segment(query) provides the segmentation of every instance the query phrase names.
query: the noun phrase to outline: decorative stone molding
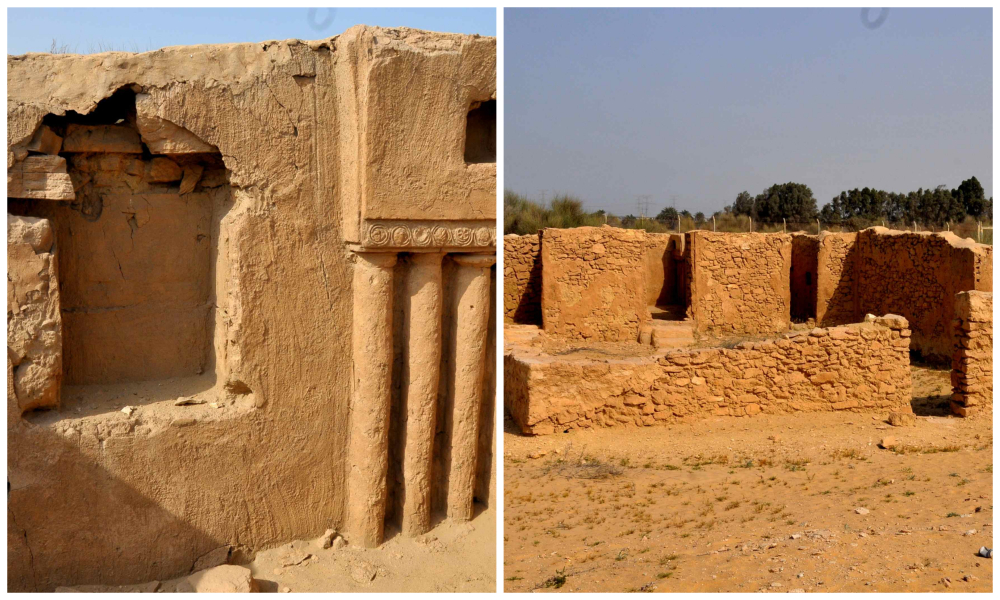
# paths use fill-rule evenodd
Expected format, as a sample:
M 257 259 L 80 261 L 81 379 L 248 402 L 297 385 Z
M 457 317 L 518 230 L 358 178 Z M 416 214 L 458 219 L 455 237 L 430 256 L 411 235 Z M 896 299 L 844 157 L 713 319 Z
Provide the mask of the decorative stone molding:
M 437 251 L 443 249 L 460 249 L 464 251 L 478 251 L 492 249 L 496 247 L 496 221 L 413 221 L 391 220 L 366 220 L 363 225 L 362 246 L 367 249 L 390 250 L 390 249 L 413 252 L 426 251 Z

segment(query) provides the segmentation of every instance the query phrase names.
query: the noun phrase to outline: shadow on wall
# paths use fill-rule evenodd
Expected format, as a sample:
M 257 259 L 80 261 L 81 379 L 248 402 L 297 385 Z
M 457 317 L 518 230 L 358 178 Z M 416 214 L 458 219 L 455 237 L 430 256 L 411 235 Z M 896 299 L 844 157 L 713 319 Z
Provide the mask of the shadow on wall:
M 129 583 L 171 578 L 189 573 L 194 563 L 177 557 L 199 557 L 229 542 L 216 539 L 137 491 L 110 472 L 98 466 L 80 450 L 81 438 L 70 433 L 62 437 L 53 429 L 23 424 L 8 432 L 8 469 L 10 490 L 8 494 L 8 592 L 51 592 L 59 585 Z M 175 480 L 160 482 L 164 488 L 176 488 L 170 496 L 180 498 L 196 484 L 186 482 L 182 473 L 176 471 Z M 52 519 L 47 506 L 75 507 L 74 513 L 61 513 L 59 519 Z M 106 561 L 108 555 L 129 556 L 129 561 Z M 78 496 L 72 503 L 66 504 L 65 494 Z M 102 444 L 94 438 L 95 447 Z M 113 438 L 102 443 L 112 444 Z
M 519 300 L 512 316 L 514 322 L 524 324 L 536 324 L 541 325 L 541 304 L 540 291 L 542 288 L 542 264 L 539 259 L 532 264 L 528 274 L 526 292 Z

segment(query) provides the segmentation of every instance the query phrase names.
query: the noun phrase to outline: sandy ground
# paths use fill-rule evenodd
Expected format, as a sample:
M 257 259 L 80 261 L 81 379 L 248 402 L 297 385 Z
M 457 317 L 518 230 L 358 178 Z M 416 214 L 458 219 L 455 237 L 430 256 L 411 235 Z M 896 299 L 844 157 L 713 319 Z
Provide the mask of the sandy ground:
M 949 372 L 913 367 L 916 427 L 890 427 L 885 415 L 827 414 L 712 418 L 699 423 L 671 426 L 582 430 L 548 436 L 524 437 L 507 421 L 504 436 L 504 591 L 679 592 L 791 591 L 824 592 L 992 591 L 992 560 L 975 555 L 981 546 L 992 547 L 992 419 L 964 419 L 948 416 Z M 897 439 L 897 451 L 878 448 L 886 435 Z
M 463 524 L 444 522 L 427 534 L 417 538 L 409 538 L 390 532 L 391 537 L 378 549 L 366 549 L 349 546 L 339 549 L 322 550 L 312 541 L 299 542 L 258 553 L 250 568 L 262 591 L 321 592 L 494 592 L 496 588 L 496 510 L 490 509 L 479 514 L 470 522 Z M 283 567 L 289 555 L 296 556 L 296 550 L 312 554 L 314 558 L 295 566 Z M 374 579 L 367 580 L 374 571 Z
M 247 565 L 261 592 L 496 592 L 496 509 L 487 509 L 476 515 L 471 522 L 460 524 L 447 521 L 438 524 L 431 532 L 417 538 L 407 538 L 392 531 L 387 531 L 387 541 L 377 549 L 366 549 L 349 546 L 323 549 L 315 540 L 301 540 L 257 553 L 253 562 Z M 86 585 L 56 590 L 98 593 L 132 592 L 169 593 L 192 590 L 185 583 L 187 576 L 166 581 L 120 586 Z

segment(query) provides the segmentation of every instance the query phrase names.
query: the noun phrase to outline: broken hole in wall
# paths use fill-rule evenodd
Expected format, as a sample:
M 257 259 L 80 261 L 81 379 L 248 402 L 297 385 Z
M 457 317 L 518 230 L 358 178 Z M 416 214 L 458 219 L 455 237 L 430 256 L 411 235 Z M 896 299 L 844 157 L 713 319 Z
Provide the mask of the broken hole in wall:
M 137 86 L 124 86 L 97 104 L 92 112 L 45 116 L 20 161 L 26 164 L 23 189 L 8 189 L 8 213 L 49 219 L 55 233 L 59 255 L 58 267 L 63 335 L 63 385 L 68 386 L 126 386 L 118 391 L 126 392 L 129 383 L 175 379 L 177 393 L 197 393 L 213 387 L 217 378 L 217 348 L 225 349 L 220 317 L 225 311 L 225 253 L 220 246 L 223 219 L 233 204 L 228 173 L 218 150 L 182 127 L 137 109 L 137 99 L 145 98 Z M 28 178 L 35 168 L 50 169 L 45 182 L 68 176 L 73 188 L 67 197 L 63 188 L 37 190 L 37 182 Z M 148 401 L 159 399 L 156 394 L 146 394 Z

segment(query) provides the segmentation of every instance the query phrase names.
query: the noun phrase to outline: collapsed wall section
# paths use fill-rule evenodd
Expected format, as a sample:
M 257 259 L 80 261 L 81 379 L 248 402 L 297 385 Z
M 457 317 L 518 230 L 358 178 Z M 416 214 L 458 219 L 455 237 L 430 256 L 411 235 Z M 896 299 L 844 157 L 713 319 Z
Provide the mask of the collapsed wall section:
M 504 319 L 518 324 L 542 324 L 541 303 L 542 285 L 541 238 L 540 234 L 505 235 L 503 239 L 504 263 Z
M 890 230 L 875 226 L 857 234 L 856 251 L 857 306 L 859 314 L 901 314 L 910 322 L 913 333 L 912 349 L 927 360 L 945 362 L 950 360 L 955 340 L 952 322 L 955 312 L 955 295 L 962 290 L 992 291 L 992 247 L 960 238 L 952 233 L 916 233 Z
M 573 338 L 600 341 L 637 341 L 641 326 L 647 317 L 645 272 L 646 234 L 641 230 L 631 230 L 605 226 L 568 229 L 544 229 L 542 236 L 542 313 L 545 332 Z
M 546 434 L 580 428 L 631 425 L 641 426 L 696 420 L 715 415 L 744 416 L 838 410 L 857 412 L 910 412 L 911 390 L 909 351 L 910 330 L 904 318 L 888 314 L 868 322 L 791 334 L 765 342 L 743 343 L 731 349 L 721 348 L 673 351 L 663 356 L 607 360 L 576 359 L 549 355 L 514 345 L 505 354 L 505 406 L 523 433 Z
M 688 233 L 692 276 L 690 309 L 698 331 L 723 333 L 756 334 L 779 332 L 788 329 L 790 318 L 790 277 L 792 254 L 791 235 L 750 233 L 737 234 L 696 231 Z
M 958 293 L 955 302 L 955 318 L 953 322 L 956 342 L 952 358 L 952 379 L 953 391 L 951 406 L 953 412 L 963 417 L 982 412 L 991 413 L 993 397 L 993 364 L 992 327 L 993 311 L 992 292 L 966 291 Z

